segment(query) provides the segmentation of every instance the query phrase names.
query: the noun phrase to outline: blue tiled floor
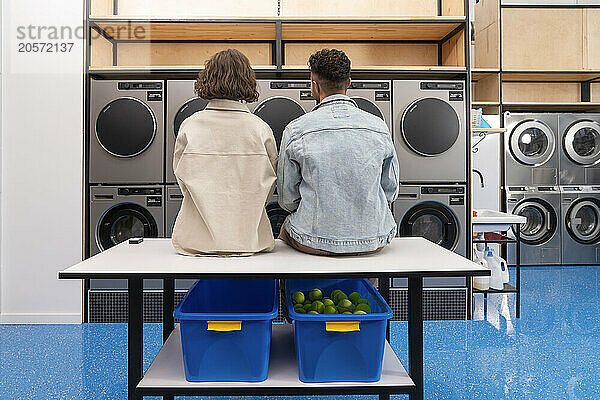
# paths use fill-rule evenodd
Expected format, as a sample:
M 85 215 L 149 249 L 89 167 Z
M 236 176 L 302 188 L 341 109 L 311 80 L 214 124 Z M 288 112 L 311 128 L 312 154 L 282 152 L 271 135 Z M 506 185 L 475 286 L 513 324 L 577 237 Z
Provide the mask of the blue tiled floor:
M 566 399 L 571 400 L 600 399 L 600 267 L 577 267 L 522 269 L 522 319 L 514 319 L 514 296 L 491 296 L 486 314 L 481 297 L 476 298 L 475 321 L 447 321 L 425 322 L 425 360 L 426 398 L 434 400 L 517 399 L 529 400 Z M 126 399 L 126 324 L 87 324 L 83 325 L 8 325 L 0 326 L 0 399 Z M 147 367 L 160 347 L 161 326 L 157 324 L 145 325 L 145 362 Z M 406 366 L 407 323 L 394 322 L 392 326 L 392 344 Z M 349 396 L 345 399 L 365 399 L 369 396 Z M 311 400 L 328 398 L 312 396 Z

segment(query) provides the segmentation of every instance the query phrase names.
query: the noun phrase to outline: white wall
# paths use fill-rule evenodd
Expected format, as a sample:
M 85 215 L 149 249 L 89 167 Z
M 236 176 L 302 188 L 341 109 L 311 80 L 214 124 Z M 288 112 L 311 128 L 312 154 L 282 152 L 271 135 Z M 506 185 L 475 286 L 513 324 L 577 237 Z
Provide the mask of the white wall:
M 80 322 L 82 298 L 81 281 L 59 281 L 56 273 L 82 259 L 82 180 L 82 149 L 83 145 L 82 108 L 82 42 L 78 39 L 52 40 L 48 38 L 18 40 L 17 26 L 81 26 L 83 19 L 83 0 L 2 0 L 3 17 L 2 30 L 3 46 L 2 95 L 2 189 L 0 202 L 2 215 L 0 281 L 1 292 L 0 311 L 0 322 Z M 70 53 L 18 53 L 18 43 L 27 42 L 76 43 Z

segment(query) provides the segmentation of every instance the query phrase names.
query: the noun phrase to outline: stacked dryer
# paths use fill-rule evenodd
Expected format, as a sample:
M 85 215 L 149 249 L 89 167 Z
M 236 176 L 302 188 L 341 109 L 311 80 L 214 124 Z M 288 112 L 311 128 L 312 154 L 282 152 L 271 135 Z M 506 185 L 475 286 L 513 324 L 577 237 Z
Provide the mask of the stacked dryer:
M 164 188 L 163 184 L 164 142 L 163 119 L 164 101 L 164 81 L 133 81 L 93 80 L 91 84 L 89 151 L 89 226 L 87 239 L 89 255 L 92 256 L 134 236 L 162 237 L 164 233 Z M 95 289 L 113 289 L 126 288 L 126 281 L 92 280 L 91 287 Z M 150 283 L 146 286 L 157 286 Z
M 559 153 L 558 114 L 548 113 L 507 113 L 503 116 L 507 132 L 505 136 L 505 180 L 507 211 L 527 218 L 527 222 L 521 226 L 521 265 L 561 264 L 560 192 L 558 185 Z M 513 265 L 516 260 L 514 245 L 508 248 L 508 262 Z
M 562 114 L 558 115 L 561 140 L 559 183 L 561 187 L 561 208 L 562 263 L 568 265 L 584 264 L 582 265 L 600 264 L 600 114 Z
M 470 205 L 467 183 L 470 153 L 468 131 L 467 107 L 464 81 L 398 80 L 393 83 L 393 113 L 394 117 L 393 138 L 400 165 L 400 184 L 399 195 L 392 208 L 397 222 L 399 236 L 421 236 L 463 256 L 469 257 Z M 438 279 L 425 282 L 429 286 L 464 286 L 465 279 Z

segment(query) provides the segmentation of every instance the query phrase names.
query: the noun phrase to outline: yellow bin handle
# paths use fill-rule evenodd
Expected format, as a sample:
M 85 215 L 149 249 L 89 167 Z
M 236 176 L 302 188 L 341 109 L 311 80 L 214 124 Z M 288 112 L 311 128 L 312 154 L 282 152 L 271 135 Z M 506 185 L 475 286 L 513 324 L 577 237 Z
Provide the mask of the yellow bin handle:
M 326 321 L 326 331 L 335 332 L 347 332 L 360 331 L 360 321 Z
M 241 321 L 207 321 L 208 327 L 207 329 L 210 331 L 227 332 L 232 331 L 241 331 Z

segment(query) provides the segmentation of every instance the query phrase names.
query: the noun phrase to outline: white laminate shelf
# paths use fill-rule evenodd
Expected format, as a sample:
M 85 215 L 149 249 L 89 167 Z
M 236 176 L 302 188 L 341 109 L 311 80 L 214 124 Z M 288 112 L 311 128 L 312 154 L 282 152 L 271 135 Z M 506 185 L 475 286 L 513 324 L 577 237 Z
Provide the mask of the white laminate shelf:
M 394 238 L 391 243 L 379 252 L 374 254 L 361 256 L 343 256 L 327 257 L 310 255 L 296 251 L 280 240 L 276 240 L 274 251 L 267 253 L 260 253 L 250 257 L 191 257 L 177 254 L 173 247 L 170 239 L 146 239 L 140 244 L 131 244 L 124 242 L 58 273 L 60 279 L 113 278 L 138 278 L 145 279 L 158 278 L 211 277 L 236 278 L 245 277 L 296 278 L 320 276 L 330 276 L 339 278 L 365 276 L 378 276 L 383 274 L 400 277 L 421 276 L 460 276 L 489 275 L 489 270 L 459 255 L 423 238 L 414 237 Z
M 371 388 L 375 390 L 383 388 L 412 388 L 414 384 L 387 341 L 385 347 L 381 379 L 377 382 L 370 383 L 358 382 L 306 383 L 299 381 L 292 325 L 275 324 L 273 326 L 268 378 L 262 382 L 188 382 L 185 378 L 180 331 L 178 325 L 163 346 L 138 385 L 138 389 L 149 391 L 171 390 L 181 393 L 206 390 L 206 392 L 221 390 L 225 391 L 238 392 L 242 394 L 252 391 L 268 390 L 274 388 L 293 391 L 298 390 L 306 390 L 307 394 L 312 390 L 322 388 Z

